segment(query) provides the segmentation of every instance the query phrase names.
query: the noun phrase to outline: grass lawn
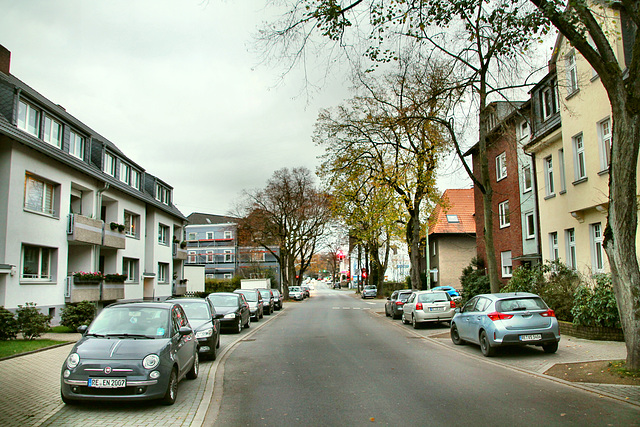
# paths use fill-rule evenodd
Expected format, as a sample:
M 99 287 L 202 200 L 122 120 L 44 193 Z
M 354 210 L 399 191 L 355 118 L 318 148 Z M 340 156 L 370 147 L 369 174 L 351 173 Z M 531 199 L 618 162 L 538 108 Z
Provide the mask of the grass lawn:
M 69 341 L 59 341 L 47 339 L 28 340 L 18 339 L 5 341 L 0 341 L 0 358 L 6 357 L 22 353 L 40 349 L 63 343 Z

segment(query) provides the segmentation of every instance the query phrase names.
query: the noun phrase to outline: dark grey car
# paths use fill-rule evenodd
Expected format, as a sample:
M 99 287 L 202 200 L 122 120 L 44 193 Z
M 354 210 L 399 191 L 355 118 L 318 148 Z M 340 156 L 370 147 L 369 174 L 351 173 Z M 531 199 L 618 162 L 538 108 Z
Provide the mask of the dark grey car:
M 83 326 L 78 329 L 83 335 L 71 350 L 61 369 L 61 398 L 67 404 L 85 401 L 119 400 L 123 401 L 161 399 L 164 404 L 173 404 L 177 398 L 178 382 L 184 377 L 195 379 L 199 372 L 199 362 L 196 339 L 183 308 L 175 302 L 139 302 L 135 303 L 117 303 L 104 308 L 89 327 Z
M 259 290 L 262 295 L 263 301 L 263 305 L 264 313 L 268 315 L 272 314 L 275 309 L 275 300 L 271 289 L 261 288 L 257 290 Z
M 249 304 L 250 312 L 250 317 L 255 321 L 259 321 L 264 315 L 264 304 L 262 294 L 256 289 L 237 289 L 233 292 L 243 294 L 245 298 Z
M 212 360 L 216 360 L 217 350 L 220 346 L 220 321 L 215 318 L 216 314 L 215 309 L 210 301 L 205 298 L 171 298 L 166 301 L 174 301 L 180 304 L 186 312 L 190 325 L 193 327 L 198 344 L 198 350 L 200 354 Z
M 413 291 L 409 289 L 410 290 L 398 290 L 393 292 L 391 296 L 387 298 L 385 305 L 385 315 L 394 319 L 398 319 L 402 316 L 403 312 L 403 306 Z
M 213 305 L 216 311 L 216 317 L 220 322 L 222 328 L 229 330 L 235 333 L 240 333 L 243 328 L 249 328 L 250 324 L 250 312 L 249 305 L 244 295 L 238 293 L 228 292 L 216 292 L 208 295 L 207 297 Z

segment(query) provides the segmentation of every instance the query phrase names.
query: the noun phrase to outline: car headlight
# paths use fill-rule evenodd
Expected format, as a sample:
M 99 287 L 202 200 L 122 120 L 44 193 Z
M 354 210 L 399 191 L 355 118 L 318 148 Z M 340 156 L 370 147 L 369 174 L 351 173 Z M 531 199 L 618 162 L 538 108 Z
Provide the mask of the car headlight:
M 69 369 L 73 369 L 78 365 L 80 361 L 80 357 L 77 353 L 73 353 L 68 356 L 68 357 L 66 361 L 66 364 Z
M 196 332 L 196 338 L 207 338 L 212 336 L 213 334 L 213 329 L 211 328 L 209 328 L 204 330 Z
M 152 369 L 156 368 L 159 364 L 160 360 L 158 356 L 155 354 L 151 354 L 146 356 L 143 360 L 143 367 L 146 369 Z
M 225 319 L 234 319 L 236 317 L 235 313 L 229 313 L 224 316 Z

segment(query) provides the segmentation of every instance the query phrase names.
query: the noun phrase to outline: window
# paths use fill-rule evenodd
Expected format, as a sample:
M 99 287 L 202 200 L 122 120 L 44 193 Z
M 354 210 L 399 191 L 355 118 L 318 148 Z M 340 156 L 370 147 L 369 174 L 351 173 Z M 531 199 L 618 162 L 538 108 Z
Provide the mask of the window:
M 599 223 L 591 224 L 590 228 L 592 257 L 592 269 L 593 273 L 600 273 L 604 272 L 604 263 L 603 242 L 603 238 L 602 231 L 600 222 Z
M 119 180 L 129 185 L 131 185 L 131 167 L 127 164 L 121 161 L 120 166 L 120 173 Z
M 39 138 L 40 111 L 36 109 L 33 106 L 21 100 L 20 99 L 18 109 L 18 114 L 17 127 Z
M 574 164 L 575 180 L 586 178 L 586 172 L 585 153 L 584 148 L 583 135 L 579 134 L 573 138 L 574 158 Z
M 234 276 L 230 273 L 225 273 L 223 277 L 225 279 L 232 279 L 233 277 Z
M 560 190 L 562 194 L 566 191 L 566 179 L 565 168 L 564 151 L 565 150 L 562 149 L 558 150 L 558 158 L 560 178 L 561 189 Z
M 577 270 L 576 244 L 575 239 L 575 230 L 573 228 L 565 230 L 566 252 L 567 264 L 570 269 Z
M 518 129 L 519 137 L 520 141 L 522 141 L 529 138 L 530 135 L 528 122 L 526 121 L 522 121 L 519 126 Z
M 166 263 L 158 263 L 158 283 L 168 283 L 168 277 L 169 265 Z
M 44 133 L 43 137 L 44 141 L 61 149 L 62 145 L 63 128 L 61 123 L 48 116 L 45 116 L 44 123 Z
M 215 277 L 215 275 L 213 274 L 205 274 L 205 278 L 208 279 L 214 279 Z
M 554 261 L 559 260 L 558 239 L 558 233 L 556 232 L 551 232 L 553 233 L 549 233 L 549 257 L 550 261 Z
M 158 228 L 158 242 L 164 245 L 168 245 L 168 243 L 169 227 L 159 223 Z
M 496 173 L 497 181 L 499 181 L 506 177 L 507 175 L 506 156 L 506 152 L 503 152 L 496 157 Z
M 55 200 L 55 185 L 30 175 L 26 175 L 25 180 L 25 194 L 24 207 L 26 210 L 43 213 L 47 215 L 53 216 L 56 214 L 54 204 Z
M 600 159 L 600 167 L 601 171 L 609 170 L 610 163 L 611 141 L 612 141 L 611 134 L 611 120 L 608 118 L 598 124 L 599 143 Z
M 188 240 L 192 241 L 196 240 L 196 233 L 191 232 L 189 233 L 188 234 Z
M 263 252 L 254 252 L 250 255 L 252 256 L 252 261 L 255 262 L 265 262 L 265 253 Z
M 141 180 L 141 176 L 140 172 L 132 168 L 131 173 L 131 178 L 130 185 L 135 188 L 139 190 L 140 188 Z
M 123 258 L 123 274 L 127 275 L 126 283 L 138 283 L 138 260 L 130 258 Z
M 529 212 L 525 214 L 525 238 L 527 239 L 531 239 L 535 238 L 535 216 L 533 212 Z
M 557 83 L 555 79 L 549 82 L 549 85 L 540 92 L 540 103 L 542 112 L 542 116 L 545 120 L 559 111 L 557 96 Z
M 194 251 L 188 251 L 188 263 L 196 263 L 196 252 Z
M 230 231 L 225 231 L 224 234 L 224 238 L 227 239 L 232 239 L 232 232 Z
M 114 156 L 110 154 L 106 153 L 105 152 L 104 166 L 103 171 L 108 174 L 114 177 L 115 177 L 116 173 L 116 160 Z
M 52 279 L 51 271 L 53 250 L 52 248 L 24 245 L 23 247 L 22 270 L 22 278 L 25 279 L 48 280 Z
M 212 232 L 206 232 L 206 240 L 213 240 L 214 238 L 214 233 Z
M 527 192 L 532 190 L 532 172 L 531 165 L 529 164 L 524 166 L 523 167 L 523 192 Z
M 139 226 L 140 216 L 126 211 L 125 210 L 124 215 L 125 235 L 132 237 L 138 237 L 138 232 Z
M 511 277 L 512 275 L 512 255 L 511 251 L 505 251 L 501 253 L 502 278 L 503 277 Z
M 508 200 L 499 204 L 499 218 L 500 228 L 502 228 L 506 227 L 510 225 L 509 201 Z
M 565 63 L 567 76 L 567 82 L 568 96 L 578 90 L 578 85 L 577 68 L 576 63 L 575 52 L 570 52 L 565 59 Z
M 448 224 L 449 223 L 459 223 L 459 220 L 458 215 L 454 214 L 447 214 L 446 216 Z
M 553 161 L 551 156 L 544 159 L 545 184 L 546 188 L 546 196 L 551 196 L 555 194 L 554 186 L 553 173 Z
M 225 250 L 224 253 L 224 262 L 232 262 L 233 260 L 233 255 L 231 250 Z
M 213 263 L 214 261 L 214 255 L 212 251 L 207 251 L 206 254 L 207 263 Z
M 165 204 L 170 204 L 170 194 L 168 189 L 163 186 L 159 184 L 156 184 L 156 199 L 161 202 Z
M 85 139 L 73 131 L 70 131 L 70 138 L 69 153 L 74 156 L 80 159 L 84 159 L 84 153 Z

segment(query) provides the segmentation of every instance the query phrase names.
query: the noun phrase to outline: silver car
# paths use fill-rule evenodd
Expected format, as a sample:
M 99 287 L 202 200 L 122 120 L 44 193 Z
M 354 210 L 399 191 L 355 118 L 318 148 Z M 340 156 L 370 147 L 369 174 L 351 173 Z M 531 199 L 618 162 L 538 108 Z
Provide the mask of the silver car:
M 406 324 L 411 323 L 414 328 L 418 328 L 421 324 L 428 322 L 434 322 L 451 321 L 455 314 L 456 304 L 451 297 L 446 291 L 436 291 L 428 290 L 414 292 L 407 300 L 403 306 L 402 322 Z
M 482 352 L 486 356 L 491 356 L 495 354 L 497 347 L 509 345 L 532 345 L 541 346 L 546 353 L 553 353 L 557 351 L 560 338 L 558 322 L 554 313 L 538 295 L 530 293 L 519 292 L 513 293 L 484 294 L 476 296 L 467 302 L 452 320 L 450 332 L 453 343 L 459 345 L 467 341 L 479 344 Z

